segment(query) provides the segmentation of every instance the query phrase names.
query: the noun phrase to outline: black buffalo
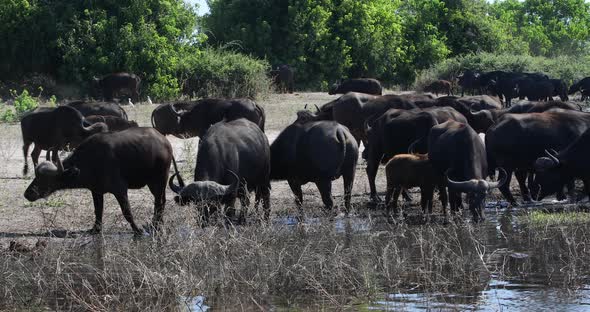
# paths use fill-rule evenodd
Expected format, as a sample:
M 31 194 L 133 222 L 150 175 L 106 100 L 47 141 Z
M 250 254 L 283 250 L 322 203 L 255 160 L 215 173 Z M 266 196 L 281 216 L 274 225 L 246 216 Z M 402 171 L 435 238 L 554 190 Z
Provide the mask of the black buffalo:
M 298 115 L 298 119 L 281 132 L 271 146 L 271 178 L 277 180 L 287 180 L 296 198 L 296 203 L 300 210 L 303 198 L 301 186 L 309 182 L 315 183 L 321 195 L 325 208 L 330 211 L 333 207 L 333 202 L 331 192 L 331 181 L 337 179 L 342 175 L 344 182 L 344 195 L 346 212 L 350 211 L 351 192 L 354 180 L 358 155 L 358 144 L 347 128 L 333 121 L 315 121 L 313 115 L 307 111 L 300 111 Z
M 185 113 L 191 110 L 198 102 L 176 102 L 174 103 L 164 103 L 155 108 L 151 115 L 151 125 L 164 135 L 173 135 L 180 138 L 184 137 L 180 134 L 179 127 L 180 117 Z
M 165 194 L 166 184 L 173 155 L 171 146 L 167 139 L 154 129 L 150 128 L 134 128 L 116 133 L 103 133 L 92 136 L 83 142 L 62 164 L 56 154 L 57 166 L 49 162 L 45 162 L 36 167 L 35 172 L 36 176 L 25 192 L 24 197 L 31 202 L 46 197 L 58 190 L 82 188 L 91 190 L 95 209 L 95 222 L 91 232 L 96 233 L 101 232 L 104 204 L 104 193 L 112 193 L 117 200 L 124 216 L 136 234 L 144 232 L 136 225 L 132 215 L 128 198 L 128 189 L 138 189 L 147 185 L 154 198 L 154 212 L 152 224 L 156 230 L 162 221 L 166 199 Z
M 196 136 L 200 137 L 205 134 L 211 125 L 223 120 L 229 121 L 241 118 L 244 118 L 258 125 L 264 133 L 265 121 L 266 116 L 263 108 L 250 99 L 224 99 L 208 98 L 196 101 L 191 109 L 183 113 L 175 112 L 179 119 L 178 128 L 178 136 L 183 137 L 192 137 Z
M 110 132 L 117 132 L 129 129 L 130 128 L 138 127 L 137 122 L 133 121 L 129 121 L 118 117 L 110 116 L 91 115 L 86 117 L 85 120 L 90 124 L 103 123 L 107 125 Z
M 567 101 L 569 100 L 568 93 L 568 88 L 566 82 L 560 79 L 549 79 L 549 81 L 553 84 L 553 88 L 554 92 L 551 97 L 559 96 L 561 101 Z
M 34 148 L 31 155 L 34 165 L 37 166 L 39 156 L 42 150 L 47 150 L 48 161 L 50 152 L 56 153 L 69 145 L 75 147 L 86 138 L 90 135 L 102 132 L 106 132 L 108 128 L 106 124 L 100 123 L 89 125 L 79 111 L 66 105 L 52 109 L 35 111 L 25 114 L 21 121 L 21 127 L 23 142 L 23 153 L 25 162 L 23 170 L 23 174 L 28 174 L 28 153 L 30 145 L 34 143 Z
M 484 94 L 483 96 L 475 96 L 458 98 L 453 96 L 447 96 L 438 98 L 434 103 L 435 106 L 440 107 L 451 107 L 462 114 L 467 120 L 470 126 L 478 133 L 485 133 L 490 126 L 494 123 L 491 113 L 478 113 L 478 111 L 486 110 L 487 111 L 494 111 L 501 107 L 501 104 L 493 98 Z
M 106 75 L 101 78 L 94 78 L 95 84 L 102 93 L 103 97 L 106 101 L 112 101 L 114 97 L 118 93 L 123 90 L 127 90 L 130 94 L 131 98 L 135 101 L 139 101 L 139 90 L 141 85 L 141 81 L 140 77 L 134 74 L 130 73 L 115 73 Z
M 590 77 L 586 77 L 575 83 L 569 88 L 568 93 L 569 94 L 571 95 L 577 93 L 575 92 L 580 92 L 582 96 L 582 100 L 585 100 L 589 95 L 590 97 Z
M 366 170 L 370 187 L 370 195 L 372 201 L 379 201 L 376 190 L 375 180 L 380 162 L 384 164 L 395 155 L 407 153 L 411 144 L 417 140 L 424 139 L 422 145 L 416 146 L 416 152 L 426 152 L 425 140 L 431 128 L 439 123 L 449 120 L 455 120 L 461 122 L 466 122 L 465 117 L 451 107 L 436 107 L 434 108 L 407 110 L 392 109 L 383 114 L 373 122 L 368 121 L 365 126 L 368 139 L 367 149 L 366 147 L 367 165 Z
M 590 130 L 586 130 L 583 134 L 564 149 L 558 153 L 546 150 L 546 156 L 536 160 L 535 165 L 536 172 L 535 183 L 539 185 L 539 193 L 532 195 L 537 195 L 537 199 L 539 200 L 551 194 L 562 192 L 564 186 L 575 179 L 580 179 L 584 181 L 585 193 L 590 196 L 590 162 L 587 161 L 590 157 Z
M 500 188 L 503 195 L 511 204 L 516 205 L 516 201 L 510 190 L 509 185 L 512 173 L 514 172 L 519 184 L 523 201 L 531 201 L 531 196 L 529 188 L 526 184 L 527 175 L 533 171 L 535 160 L 544 155 L 544 151 L 548 149 L 563 149 L 590 127 L 590 114 L 569 110 L 552 110 L 541 113 L 511 114 L 504 115 L 500 121 L 489 129 L 485 136 L 487 155 L 491 170 L 499 166 L 505 168 L 508 175 L 508 183 Z
M 449 200 L 452 212 L 456 212 L 461 205 L 461 193 L 467 193 L 467 201 L 475 222 L 484 220 L 483 207 L 488 191 L 506 183 L 506 176 L 499 182 L 487 182 L 485 178 L 487 174 L 488 167 L 484 144 L 476 132 L 467 124 L 450 120 L 432 128 L 428 138 L 429 159 L 439 174 L 447 174 L 447 184 L 449 191 Z
M 471 117 L 466 117 L 478 124 L 473 126 L 479 132 L 486 132 L 489 128 L 500 120 L 504 115 L 509 114 L 538 113 L 544 112 L 552 109 L 581 110 L 581 106 L 559 101 L 550 101 L 546 102 L 530 102 L 517 104 L 505 109 L 493 110 L 482 110 L 478 112 L 471 112 Z
M 480 73 L 470 70 L 468 70 L 458 77 L 458 84 L 461 88 L 461 96 L 463 97 L 465 93 L 466 90 L 470 92 L 471 94 L 475 94 L 480 88 L 479 77 Z
M 344 95 L 337 99 L 322 106 L 317 115 L 317 120 L 333 120 L 347 127 L 360 145 L 362 141 L 367 149 L 367 142 L 365 130 L 365 121 L 377 118 L 390 109 L 413 109 L 418 108 L 411 97 L 394 95 L 374 96 L 355 92 L 351 92 Z
M 104 116 L 112 116 L 128 120 L 128 116 L 124 109 L 117 104 L 112 102 L 98 102 L 76 101 L 72 101 L 64 105 L 67 106 L 72 107 L 79 111 L 83 116 L 89 116 L 93 115 Z
M 276 68 L 270 72 L 273 82 L 277 88 L 281 92 L 285 92 L 294 93 L 294 70 L 288 65 L 281 65 Z
M 357 78 L 355 79 L 351 79 L 343 80 L 341 79 L 339 83 L 336 83 L 330 88 L 329 93 L 330 95 L 337 94 L 345 94 L 349 92 L 355 92 L 376 95 L 382 95 L 382 88 L 381 84 L 378 80 L 370 78 Z
M 268 140 L 257 124 L 242 118 L 236 120 L 219 122 L 211 126 L 202 138 L 198 152 L 194 177 L 194 182 L 185 186 L 177 171 L 175 175 L 179 177 L 179 185 L 173 185 L 174 175 L 170 179 L 170 188 L 179 195 L 174 200 L 182 204 L 190 202 L 204 202 L 207 206 L 203 212 L 203 218 L 206 223 L 211 213 L 216 210 L 216 203 L 222 203 L 227 209 L 225 216 L 233 219 L 235 198 L 239 198 L 242 206 L 240 221 L 245 220 L 249 203 L 249 192 L 255 191 L 256 195 L 256 203 L 262 198 L 264 210 L 264 218 L 268 221 L 270 212 L 270 150 Z
M 552 100 L 553 95 L 555 92 L 555 88 L 554 83 L 547 79 L 541 80 L 536 80 L 532 78 L 519 78 L 516 82 L 519 98 L 522 99 L 526 98 L 531 101 L 547 101 Z

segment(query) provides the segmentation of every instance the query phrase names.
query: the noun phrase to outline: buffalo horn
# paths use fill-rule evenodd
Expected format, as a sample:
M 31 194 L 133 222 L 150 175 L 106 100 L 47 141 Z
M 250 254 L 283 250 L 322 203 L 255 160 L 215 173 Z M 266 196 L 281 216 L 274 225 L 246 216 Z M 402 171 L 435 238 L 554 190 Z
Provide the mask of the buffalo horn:
M 320 113 L 320 109 L 315 103 L 314 105 L 316 109 L 316 113 Z
M 553 153 L 547 150 L 545 150 L 546 155 L 553 161 L 554 165 L 555 166 L 559 165 L 560 161 L 559 160 L 556 156 L 557 153 L 554 150 Z
M 228 195 L 236 193 L 238 188 L 239 182 L 240 181 L 238 176 L 232 171 L 231 170 L 227 170 L 228 172 L 234 176 L 235 180 L 233 183 L 226 188 L 225 195 Z
M 457 190 L 464 192 L 473 192 L 476 188 L 478 184 L 478 180 L 461 181 L 461 182 L 451 180 L 447 175 L 447 180 L 449 188 Z
M 423 137 L 416 140 L 412 143 L 411 144 L 408 148 L 408 153 L 410 154 L 414 154 L 415 152 L 415 147 L 419 142 L 419 140 L 420 142 L 423 138 Z
M 493 189 L 498 188 L 504 185 L 506 182 L 508 178 L 508 176 L 506 172 L 503 168 L 498 168 L 499 173 L 502 177 L 503 178 L 499 181 L 495 182 L 489 182 L 488 185 L 488 189 Z
M 171 111 L 179 118 L 184 114 L 177 112 L 174 108 L 172 104 L 168 104 Z
M 60 172 L 56 165 L 51 162 L 43 162 L 37 166 L 36 171 L 39 175 L 50 176 L 57 176 Z

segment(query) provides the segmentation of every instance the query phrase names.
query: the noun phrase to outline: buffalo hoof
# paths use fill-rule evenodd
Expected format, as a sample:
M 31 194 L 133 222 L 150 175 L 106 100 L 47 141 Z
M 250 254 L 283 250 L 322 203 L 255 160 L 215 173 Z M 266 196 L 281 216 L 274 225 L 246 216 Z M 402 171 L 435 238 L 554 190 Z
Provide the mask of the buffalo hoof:
M 88 233 L 92 235 L 100 234 L 102 231 L 102 227 L 97 225 L 94 225 L 94 227 L 92 229 L 88 230 Z

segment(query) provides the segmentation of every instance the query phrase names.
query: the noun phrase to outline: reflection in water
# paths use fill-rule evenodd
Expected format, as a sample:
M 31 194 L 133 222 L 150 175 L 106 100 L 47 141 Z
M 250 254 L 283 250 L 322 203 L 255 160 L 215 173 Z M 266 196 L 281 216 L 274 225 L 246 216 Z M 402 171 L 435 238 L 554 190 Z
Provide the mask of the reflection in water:
M 206 305 L 205 304 L 205 297 L 201 296 L 197 296 L 195 297 L 180 297 L 179 300 L 179 310 L 181 311 L 192 312 L 204 312 L 208 311 L 210 307 Z
M 561 291 L 547 288 L 543 285 L 510 283 L 510 281 L 491 280 L 488 289 L 477 295 L 439 294 L 424 294 L 416 293 L 394 294 L 390 295 L 384 300 L 373 303 L 368 309 L 377 311 L 499 311 L 590 311 L 590 289 L 588 288 L 565 294 Z

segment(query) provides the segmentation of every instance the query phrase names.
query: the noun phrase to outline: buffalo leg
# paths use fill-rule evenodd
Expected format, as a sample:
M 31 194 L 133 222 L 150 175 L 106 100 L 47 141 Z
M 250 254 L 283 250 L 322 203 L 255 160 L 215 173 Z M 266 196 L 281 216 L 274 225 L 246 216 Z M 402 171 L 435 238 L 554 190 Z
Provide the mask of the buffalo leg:
M 33 142 L 27 141 L 25 141 L 22 148 L 23 151 L 24 161 L 23 175 L 27 175 L 28 171 L 28 154 L 29 148 L 32 143 Z
M 31 154 L 31 158 L 33 162 L 34 167 L 36 167 L 37 166 L 39 157 L 41 153 L 41 148 L 37 147 L 37 145 L 35 145 L 33 150 Z
M 116 198 L 121 208 L 123 215 L 128 222 L 131 226 L 133 230 L 136 234 L 142 234 L 142 232 L 137 226 L 134 220 L 132 215 L 128 198 L 126 191 L 125 193 L 115 195 Z
M 421 202 L 424 215 L 425 214 L 431 215 L 432 214 L 433 202 L 433 198 L 434 188 L 429 186 L 425 187 L 421 187 Z
M 502 194 L 509 203 L 514 206 L 517 206 L 517 203 L 515 199 L 510 190 L 510 182 L 511 184 L 513 170 L 511 169 L 505 169 L 507 175 L 507 179 L 504 185 L 500 186 L 499 189 L 500 190 Z
M 439 200 L 440 200 L 442 205 L 443 215 L 445 215 L 446 217 L 447 211 L 448 199 L 446 187 L 442 184 L 438 186 L 439 192 Z
M 102 228 L 102 222 L 104 207 L 104 195 L 98 193 L 92 192 L 92 196 L 94 205 L 95 221 L 93 228 L 91 229 L 91 233 L 95 233 L 96 234 L 101 232 Z
M 387 207 L 387 215 L 391 216 L 391 213 L 393 209 L 393 215 L 396 216 L 398 215 L 398 207 L 397 209 L 398 199 L 400 194 L 402 190 L 403 189 L 399 186 L 396 186 L 393 191 L 393 195 L 389 204 Z
M 356 167 L 356 159 L 353 160 L 353 164 L 352 167 L 351 165 L 349 170 L 345 170 L 343 174 L 344 191 L 345 209 L 345 214 L 347 214 L 347 216 L 351 209 L 352 188 L 353 189 L 355 175 Z
M 295 196 L 295 203 L 301 214 L 303 214 L 302 205 L 303 195 L 302 191 L 301 186 L 297 181 L 292 180 L 288 180 L 289 185 L 291 189 Z
M 458 193 L 454 191 L 450 191 L 449 189 L 449 197 L 451 212 L 451 214 L 455 215 L 459 209 L 461 202 L 461 193 Z
M 395 200 L 391 198 L 393 197 L 395 198 L 396 202 L 398 198 L 393 196 L 394 193 L 394 190 L 398 190 L 397 189 L 390 181 L 388 181 L 386 189 L 385 200 L 385 204 L 386 214 L 389 215 L 392 207 L 392 200 Z
M 158 230 L 163 220 L 163 214 L 165 209 L 166 197 L 166 182 L 165 184 L 166 179 L 163 179 L 164 183 L 151 184 L 147 186 L 154 197 L 154 214 L 152 220 L 152 225 L 154 229 Z
M 264 220 L 267 221 L 270 219 L 270 186 L 265 186 L 267 187 L 260 187 L 259 190 L 263 203 L 264 216 Z M 258 193 L 256 196 L 258 197 Z
M 517 169 L 515 172 L 515 176 L 519 184 L 520 189 L 521 191 L 521 195 L 523 199 L 524 202 L 531 202 L 531 197 L 530 192 L 526 184 L 526 180 L 528 175 L 528 171 L 523 169 Z
M 379 202 L 380 200 L 378 196 L 377 195 L 375 181 L 378 169 L 379 162 L 378 161 L 373 159 L 374 160 L 369 160 L 367 164 L 366 170 L 369 182 L 370 190 L 370 197 L 373 202 Z
M 331 180 L 327 179 L 326 180 L 322 180 L 318 182 L 316 182 L 316 185 L 321 195 L 324 206 L 325 209 L 329 211 L 333 209 L 333 202 L 331 194 Z
M 241 209 L 239 219 L 239 223 L 245 223 L 247 217 L 248 209 L 250 205 L 250 200 L 248 190 L 244 187 L 240 187 L 238 194 L 238 197 L 240 201 L 241 207 Z

